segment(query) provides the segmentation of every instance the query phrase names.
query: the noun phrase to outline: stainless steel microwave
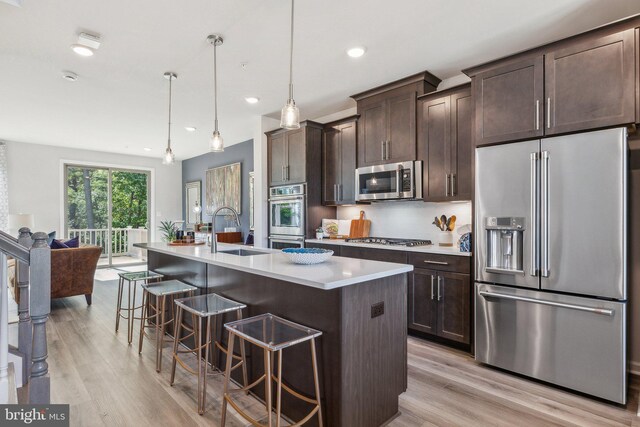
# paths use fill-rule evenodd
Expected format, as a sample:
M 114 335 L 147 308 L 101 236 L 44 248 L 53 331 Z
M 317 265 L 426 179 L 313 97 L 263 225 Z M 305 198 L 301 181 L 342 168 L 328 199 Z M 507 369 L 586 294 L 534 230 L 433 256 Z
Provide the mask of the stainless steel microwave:
M 422 199 L 422 161 L 410 161 L 404 162 L 364 167 L 356 169 L 355 175 L 356 201 L 378 201 L 385 200 Z

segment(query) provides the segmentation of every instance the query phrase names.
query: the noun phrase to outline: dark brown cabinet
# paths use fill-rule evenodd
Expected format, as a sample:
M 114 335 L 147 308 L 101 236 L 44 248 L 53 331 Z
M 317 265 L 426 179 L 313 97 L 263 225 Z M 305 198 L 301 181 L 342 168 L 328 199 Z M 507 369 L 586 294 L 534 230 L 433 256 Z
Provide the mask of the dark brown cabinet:
M 473 81 L 475 105 L 475 129 L 476 145 L 479 146 L 507 141 L 539 137 L 543 135 L 543 111 L 544 89 L 543 55 L 538 55 L 494 67 L 475 76 Z
M 467 72 L 473 79 L 473 95 L 475 99 L 475 139 L 478 146 L 612 126 L 635 123 L 636 119 L 635 79 L 636 67 L 634 28 L 610 34 L 588 34 L 525 53 Z
M 634 90 L 635 62 L 634 29 L 587 40 L 545 54 L 545 93 L 546 97 L 545 110 L 545 134 L 550 135 L 635 122 L 635 94 Z
M 357 116 L 325 125 L 323 139 L 323 204 L 329 205 L 355 204 L 355 183 L 357 128 Z
M 419 74 L 352 96 L 357 102 L 357 110 L 360 117 L 358 124 L 358 144 L 357 167 L 416 160 L 416 97 L 434 91 L 441 80 L 427 72 Z
M 269 186 L 273 186 L 308 182 L 314 176 L 317 186 L 320 182 L 320 168 L 317 162 L 321 155 L 322 125 L 312 122 L 306 121 L 301 123 L 300 129 L 290 130 L 279 129 L 267 133 L 268 143 L 268 166 Z
M 424 172 L 423 179 L 423 194 L 424 200 L 438 202 L 443 201 L 470 200 L 472 195 L 472 137 L 471 133 L 473 109 L 470 86 L 466 85 L 436 94 L 425 95 L 418 100 L 418 128 L 417 159 L 423 161 Z
M 407 253 L 403 251 L 357 247 L 353 246 L 342 246 L 341 251 L 341 256 L 346 257 L 390 262 L 406 264 L 407 262 Z
M 415 331 L 431 334 L 439 337 L 469 345 L 471 341 L 471 288 L 470 257 L 417 253 L 410 252 L 408 261 L 416 267 L 409 277 L 408 302 L 408 329 Z

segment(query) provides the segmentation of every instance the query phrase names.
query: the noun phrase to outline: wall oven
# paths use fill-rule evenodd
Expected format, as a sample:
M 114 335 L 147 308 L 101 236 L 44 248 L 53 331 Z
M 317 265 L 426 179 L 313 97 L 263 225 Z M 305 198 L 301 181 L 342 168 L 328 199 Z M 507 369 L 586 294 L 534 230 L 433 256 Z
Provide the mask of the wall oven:
M 269 239 L 271 248 L 277 248 L 303 246 L 305 234 L 306 208 L 306 184 L 297 184 L 277 187 L 271 187 L 269 194 Z
M 380 165 L 358 168 L 355 173 L 356 201 L 397 200 L 410 199 L 422 199 L 422 161 L 410 161 L 404 162 Z

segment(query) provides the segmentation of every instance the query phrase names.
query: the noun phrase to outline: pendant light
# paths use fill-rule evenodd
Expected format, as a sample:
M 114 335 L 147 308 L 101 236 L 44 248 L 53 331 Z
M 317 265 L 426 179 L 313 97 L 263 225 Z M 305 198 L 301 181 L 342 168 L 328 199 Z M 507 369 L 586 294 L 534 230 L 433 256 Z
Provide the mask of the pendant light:
M 213 45 L 214 49 L 214 130 L 210 139 L 209 146 L 209 150 L 212 152 L 224 152 L 224 141 L 218 129 L 217 100 L 217 46 L 222 45 L 223 43 L 223 39 L 220 35 L 214 34 L 213 35 L 209 35 L 207 39 L 209 43 Z
M 281 112 L 281 120 L 280 127 L 287 129 L 296 129 L 300 128 L 299 115 L 299 110 L 295 103 L 293 96 L 292 66 L 293 56 L 293 45 L 294 23 L 294 0 L 291 0 L 291 21 L 290 44 L 290 58 L 289 81 L 289 97 Z
M 172 95 L 172 81 L 177 79 L 177 75 L 172 72 L 165 72 L 164 77 L 169 80 L 169 109 L 168 132 L 168 136 L 167 147 L 165 153 L 163 157 L 163 164 L 167 165 L 171 165 L 175 163 L 175 156 L 171 148 L 171 117 Z

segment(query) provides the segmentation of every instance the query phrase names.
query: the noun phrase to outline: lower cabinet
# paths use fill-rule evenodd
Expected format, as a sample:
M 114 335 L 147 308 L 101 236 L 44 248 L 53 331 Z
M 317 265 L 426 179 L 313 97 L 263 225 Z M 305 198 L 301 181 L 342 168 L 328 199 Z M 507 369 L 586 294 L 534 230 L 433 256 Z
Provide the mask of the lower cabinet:
M 451 340 L 470 345 L 470 318 L 471 284 L 470 275 L 453 272 L 416 268 L 409 278 L 408 301 L 408 329 L 427 333 Z

